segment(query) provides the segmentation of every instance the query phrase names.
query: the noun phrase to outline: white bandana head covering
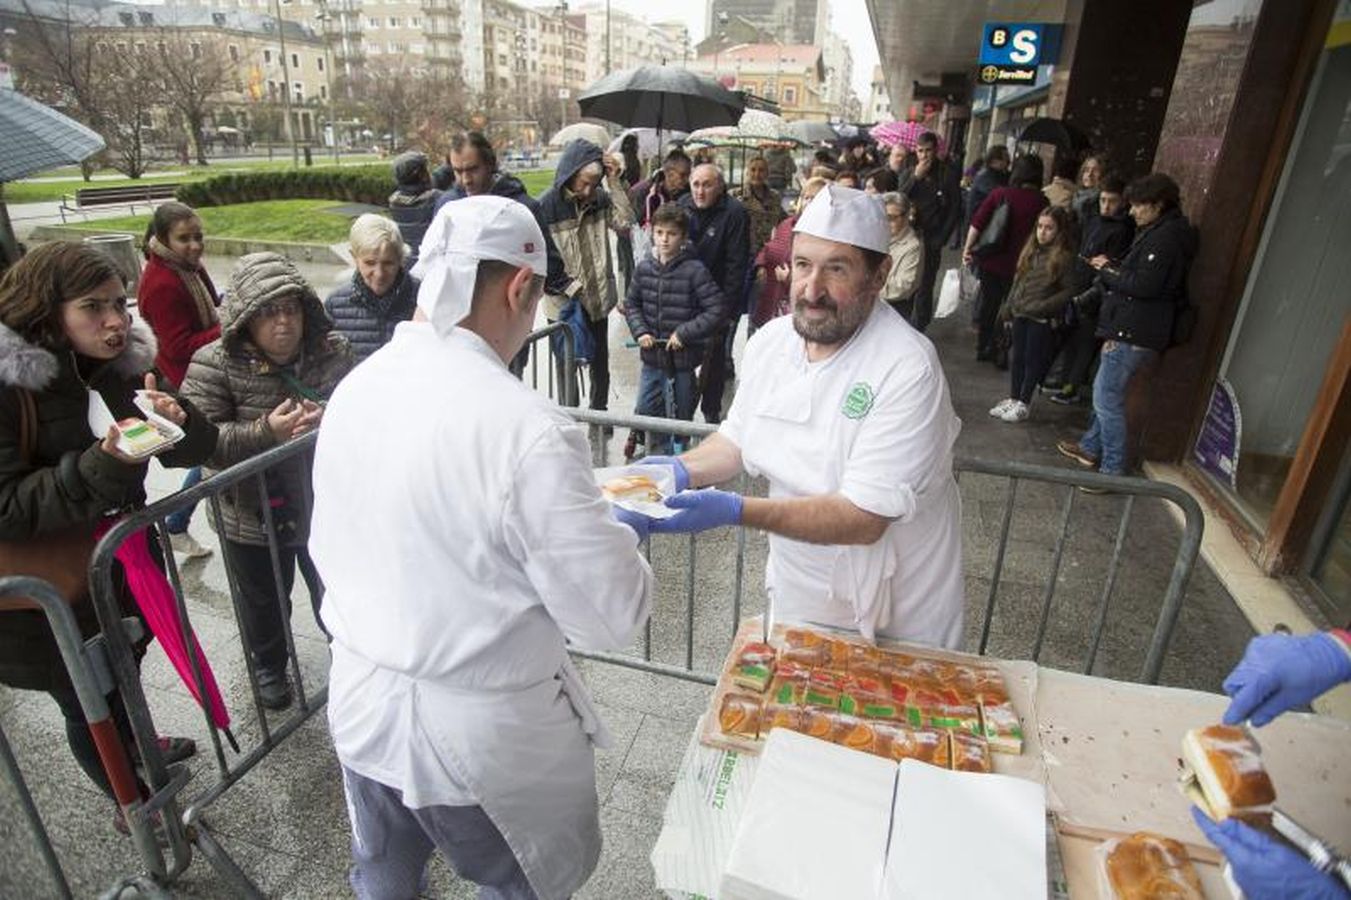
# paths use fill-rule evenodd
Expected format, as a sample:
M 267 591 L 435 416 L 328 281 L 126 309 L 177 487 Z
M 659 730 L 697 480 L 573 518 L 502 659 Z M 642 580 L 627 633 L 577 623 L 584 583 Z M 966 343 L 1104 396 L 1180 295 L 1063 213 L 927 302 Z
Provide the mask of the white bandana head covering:
M 479 195 L 448 202 L 438 211 L 421 244 L 418 258 L 410 273 L 421 281 L 416 304 L 440 335 L 445 336 L 470 312 L 478 264 L 482 260 L 495 260 L 529 268 L 537 275 L 543 276 L 547 268 L 544 238 L 537 222 L 527 207 L 517 201 L 494 195 Z
M 884 209 L 879 198 L 859 190 L 840 186 L 832 183 L 823 187 L 803 211 L 794 228 L 794 233 L 803 233 L 885 254 L 889 251 L 890 233 Z

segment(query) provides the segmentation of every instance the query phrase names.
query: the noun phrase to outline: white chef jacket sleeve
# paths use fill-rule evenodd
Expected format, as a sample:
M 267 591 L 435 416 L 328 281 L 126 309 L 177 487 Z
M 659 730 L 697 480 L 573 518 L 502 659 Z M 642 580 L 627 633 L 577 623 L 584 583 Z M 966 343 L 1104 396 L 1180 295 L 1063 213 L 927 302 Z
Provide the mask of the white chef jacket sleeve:
M 616 650 L 628 645 L 649 613 L 654 580 L 650 567 L 638 551 L 635 532 L 615 519 L 592 477 L 589 446 L 581 426 L 556 424 L 544 429 L 521 459 L 503 509 L 503 531 L 508 550 L 519 563 L 571 646 L 585 650 Z
M 956 436 L 956 421 L 941 374 L 928 362 L 921 368 L 897 367 L 878 391 L 872 408 L 864 418 L 845 465 L 840 493 L 859 508 L 884 517 L 906 521 L 915 515 L 919 495 L 940 479 L 951 477 L 951 448 Z

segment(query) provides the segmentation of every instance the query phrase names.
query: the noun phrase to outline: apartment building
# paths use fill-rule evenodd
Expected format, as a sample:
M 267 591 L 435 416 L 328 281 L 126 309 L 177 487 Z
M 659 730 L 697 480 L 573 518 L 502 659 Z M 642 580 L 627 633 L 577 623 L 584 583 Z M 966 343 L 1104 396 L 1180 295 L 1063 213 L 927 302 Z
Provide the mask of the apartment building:
M 690 67 L 716 78 L 729 88 L 760 96 L 779 104 L 781 116 L 788 120 L 829 121 L 831 110 L 826 97 L 826 73 L 821 49 L 815 46 L 762 43 L 731 46 L 714 54 L 701 55 Z

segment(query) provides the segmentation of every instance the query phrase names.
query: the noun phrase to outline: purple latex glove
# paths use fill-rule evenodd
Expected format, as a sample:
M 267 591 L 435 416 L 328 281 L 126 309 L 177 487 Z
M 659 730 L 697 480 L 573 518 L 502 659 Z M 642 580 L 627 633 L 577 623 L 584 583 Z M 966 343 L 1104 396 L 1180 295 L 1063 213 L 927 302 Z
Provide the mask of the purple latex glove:
M 678 456 L 649 455 L 636 461 L 634 465 L 659 465 L 670 466 L 675 471 L 676 493 L 687 490 L 690 486 L 690 477 L 687 469 Z
M 612 505 L 612 511 L 616 520 L 632 528 L 640 542 L 648 538 L 650 528 L 654 521 L 651 517 L 617 505 Z
M 1263 726 L 1290 708 L 1304 705 L 1344 681 L 1351 680 L 1351 656 L 1338 639 L 1330 634 L 1320 633 L 1304 636 L 1275 634 L 1258 637 L 1250 642 L 1241 661 L 1223 682 L 1223 689 L 1232 699 L 1223 719 L 1224 723 L 1234 725 L 1250 718 L 1253 726 Z
M 1192 807 L 1193 818 L 1210 841 L 1221 850 L 1231 866 L 1234 878 L 1248 900 L 1275 900 L 1279 898 L 1301 898 L 1305 900 L 1347 900 L 1349 894 L 1333 875 L 1319 872 L 1300 852 L 1233 818 L 1217 823 L 1197 808 Z
M 686 491 L 667 498 L 665 503 L 668 507 L 680 510 L 676 515 L 663 519 L 652 519 L 650 529 L 653 533 L 696 533 L 715 528 L 740 524 L 742 518 L 743 502 L 741 495 L 712 488 Z

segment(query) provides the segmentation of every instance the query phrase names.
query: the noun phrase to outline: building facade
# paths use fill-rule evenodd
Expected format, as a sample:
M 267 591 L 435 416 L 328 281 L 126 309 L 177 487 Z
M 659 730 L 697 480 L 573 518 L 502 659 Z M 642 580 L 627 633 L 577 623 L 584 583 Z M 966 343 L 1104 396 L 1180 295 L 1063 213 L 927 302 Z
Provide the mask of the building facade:
M 712 76 L 729 88 L 760 96 L 779 105 L 782 117 L 788 120 L 828 121 L 832 114 L 826 92 L 826 74 L 821 50 L 815 46 L 768 44 L 744 44 L 699 57 L 691 67 Z
M 829 10 L 827 0 L 707 0 L 705 22 L 710 23 L 709 32 L 714 30 L 712 23 L 718 23 L 722 16 L 744 19 L 766 32 L 771 39 L 787 44 L 807 44 L 820 46 L 824 44 L 828 32 Z
M 1246 549 L 1259 574 L 1279 576 L 1280 591 L 1311 602 L 1283 607 L 1313 609 L 1337 625 L 1351 619 L 1351 254 L 1351 22 L 1348 0 L 1209 0 L 1193 3 L 1141 0 L 1131 4 L 950 0 L 941 7 L 918 0 L 868 0 L 894 110 L 935 102 L 934 125 L 961 135 L 963 105 L 972 117 L 968 156 L 1007 138 L 1004 121 L 1036 113 L 1062 118 L 1081 129 L 1111 168 L 1128 177 L 1159 170 L 1177 179 L 1182 191 L 1182 208 L 1201 238 L 1187 288 L 1199 320 L 1189 341 L 1169 349 L 1133 393 L 1129 409 L 1147 472 L 1181 480 L 1214 508 L 1215 520 Z M 1058 54 L 1043 64 L 1034 84 L 992 91 L 974 88 L 982 21 L 1046 22 L 1063 27 Z M 1268 587 L 1232 591 L 1256 626 L 1266 631 L 1283 614 L 1267 602 Z

